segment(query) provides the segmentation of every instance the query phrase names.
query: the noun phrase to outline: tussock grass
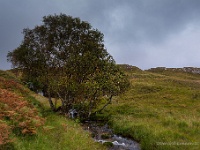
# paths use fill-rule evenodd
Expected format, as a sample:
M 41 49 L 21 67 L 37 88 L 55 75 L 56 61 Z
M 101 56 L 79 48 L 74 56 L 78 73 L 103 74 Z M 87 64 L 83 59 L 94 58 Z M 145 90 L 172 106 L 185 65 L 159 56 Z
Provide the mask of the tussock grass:
M 104 112 L 111 114 L 110 124 L 113 128 L 115 132 L 134 139 L 140 143 L 142 148 L 147 150 L 154 149 L 168 150 L 175 149 L 196 150 L 200 149 L 200 75 L 192 74 L 191 73 L 167 71 L 157 72 L 144 71 L 142 72 L 128 72 L 132 86 L 130 90 L 123 95 L 114 98 L 113 103 Z
M 57 115 L 50 112 L 49 112 L 46 118 L 46 124 L 40 129 L 38 134 L 34 137 L 29 138 L 25 137 L 21 137 L 17 139 L 15 147 L 20 150 L 34 150 L 38 149 L 43 150 L 91 150 L 101 150 L 105 149 L 103 146 L 98 143 L 95 143 L 93 139 L 91 139 L 89 132 L 83 130 L 79 124 L 71 120 L 69 120 L 61 116 L 57 116 Z

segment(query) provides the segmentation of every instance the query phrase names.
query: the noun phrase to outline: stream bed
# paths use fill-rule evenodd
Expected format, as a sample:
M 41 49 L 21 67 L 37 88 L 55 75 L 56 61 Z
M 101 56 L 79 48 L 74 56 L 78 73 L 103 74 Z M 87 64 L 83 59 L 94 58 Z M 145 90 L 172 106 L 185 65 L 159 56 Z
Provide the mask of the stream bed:
M 111 129 L 109 128 L 107 124 L 101 126 L 96 123 L 93 123 L 89 122 L 85 124 L 84 125 L 84 129 L 90 131 L 95 141 L 107 145 L 109 150 L 141 150 L 139 143 L 136 142 L 136 141 L 126 138 L 123 137 L 118 135 L 115 135 Z

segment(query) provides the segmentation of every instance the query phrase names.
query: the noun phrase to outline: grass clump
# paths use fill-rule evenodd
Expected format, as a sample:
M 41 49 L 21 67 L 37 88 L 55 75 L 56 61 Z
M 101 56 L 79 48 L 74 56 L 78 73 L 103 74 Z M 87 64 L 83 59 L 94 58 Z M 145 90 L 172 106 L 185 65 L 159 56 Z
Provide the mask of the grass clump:
M 104 142 L 103 145 L 107 147 L 112 147 L 113 145 L 113 143 L 111 142 Z
M 111 138 L 111 135 L 107 133 L 103 133 L 101 136 L 102 139 L 107 139 Z

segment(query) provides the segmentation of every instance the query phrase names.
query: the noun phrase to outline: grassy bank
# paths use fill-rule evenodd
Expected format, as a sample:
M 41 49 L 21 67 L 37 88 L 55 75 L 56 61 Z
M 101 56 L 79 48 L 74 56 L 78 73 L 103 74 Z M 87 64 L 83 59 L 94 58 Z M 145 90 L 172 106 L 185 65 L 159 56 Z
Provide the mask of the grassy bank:
M 48 113 L 48 115 L 44 118 L 46 118 L 46 122 L 44 126 L 41 128 L 36 136 L 30 138 L 28 137 L 23 137 L 17 138 L 17 141 L 15 141 L 15 148 L 21 150 L 34 150 L 38 149 L 43 150 L 92 150 L 99 149 L 99 150 L 104 149 L 106 149 L 97 143 L 95 143 L 91 137 L 88 132 L 82 130 L 81 126 L 73 121 L 68 120 L 63 117 L 50 113 Z
M 37 149 L 44 150 L 101 150 L 106 149 L 101 144 L 94 142 L 89 133 L 89 132 L 83 130 L 81 126 L 77 123 L 62 116 L 51 112 L 47 104 L 47 99 L 32 92 L 22 85 L 20 83 L 10 72 L 0 71 L 0 107 L 1 111 L 0 118 L 0 127 L 5 127 L 0 129 L 0 150 L 35 150 Z M 41 124 L 35 123 L 39 121 L 40 118 L 42 120 Z M 17 122 L 15 120 L 17 115 Z
M 160 72 L 140 71 L 133 71 L 129 70 L 128 72 L 132 85 L 131 89 L 119 97 L 115 97 L 113 103 L 105 110 L 105 114 L 112 116 L 110 123 L 116 133 L 121 134 L 134 139 L 140 143 L 142 148 L 147 150 L 154 149 L 168 150 L 175 149 L 196 150 L 200 149 L 200 75 L 196 75 L 183 72 L 164 71 Z
M 142 149 L 147 150 L 155 149 L 162 150 L 174 150 L 178 149 L 189 150 L 200 150 L 200 75 L 188 73 L 181 71 L 164 70 L 142 71 L 137 68 L 124 69 L 129 76 L 131 83 L 131 88 L 124 94 L 118 97 L 114 97 L 112 104 L 105 109 L 103 115 L 109 118 L 109 123 L 116 133 L 133 138 L 141 144 Z M 75 150 L 106 149 L 101 145 L 94 142 L 91 138 L 88 132 L 83 130 L 79 123 L 67 119 L 60 115 L 52 113 L 49 109 L 47 100 L 43 97 L 33 93 L 19 83 L 17 79 L 8 72 L 0 71 L 0 77 L 1 81 L 6 81 L 6 84 L 1 84 L 4 82 L 0 82 L 0 88 L 5 94 L 5 89 L 9 92 L 13 93 L 27 101 L 38 110 L 37 115 L 45 119 L 44 124 L 37 128 L 37 134 L 32 136 L 16 135 L 13 131 L 10 135 L 10 139 L 14 139 L 7 149 L 25 150 L 46 149 L 55 150 L 53 149 L 64 150 L 71 149 Z M 3 120 L 3 122 L 9 124 L 8 120 Z M 1 104 L 0 107 L 5 106 Z M 0 99 L 2 99 L 1 94 Z

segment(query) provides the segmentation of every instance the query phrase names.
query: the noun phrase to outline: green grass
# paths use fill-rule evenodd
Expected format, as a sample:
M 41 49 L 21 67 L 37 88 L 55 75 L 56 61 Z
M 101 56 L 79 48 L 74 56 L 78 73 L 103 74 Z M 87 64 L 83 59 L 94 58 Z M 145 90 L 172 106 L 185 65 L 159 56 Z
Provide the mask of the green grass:
M 23 97 L 36 108 L 37 108 L 41 117 L 45 118 L 45 124 L 37 129 L 37 135 L 28 135 L 16 134 L 13 131 L 10 136 L 12 142 L 4 145 L 0 145 L 0 150 L 103 150 L 107 148 L 101 144 L 94 141 L 88 131 L 83 130 L 79 123 L 76 122 L 58 114 L 51 112 L 48 103 L 47 99 L 32 92 L 22 85 L 20 83 L 11 73 L 0 70 L 0 77 L 6 80 L 4 84 L 0 82 L 0 87 L 16 94 L 21 97 Z
M 148 149 L 146 150 L 155 149 L 168 150 L 175 149 L 196 150 L 200 149 L 200 76 L 182 72 L 156 72 L 145 71 L 141 72 L 128 72 L 132 85 L 131 89 L 124 94 L 118 97 L 115 97 L 112 104 L 105 110 L 104 114 L 111 114 L 110 124 L 116 133 L 133 138 L 141 144 L 142 149 Z
M 124 94 L 113 98 L 113 101 L 111 105 L 105 109 L 104 114 L 100 114 L 102 118 L 104 117 L 109 119 L 109 123 L 116 133 L 132 138 L 139 142 L 143 150 L 174 150 L 178 149 L 187 150 L 200 150 L 200 75 L 196 74 L 187 73 L 179 71 L 162 70 L 152 71 L 142 71 L 136 68 L 126 70 L 131 82 L 131 88 Z M 69 149 L 77 150 L 82 149 L 88 150 L 93 149 L 106 149 L 101 145 L 94 142 L 87 131 L 82 130 L 80 124 L 53 113 L 49 112 L 48 103 L 47 99 L 38 95 L 28 93 L 27 100 L 39 108 L 41 114 L 46 118 L 46 122 L 44 126 L 40 128 L 38 134 L 35 136 L 29 136 L 23 137 L 12 135 L 15 139 L 14 144 L 9 146 L 11 147 L 7 149 L 25 150 L 46 149 L 66 150 Z M 8 79 L 12 79 L 16 80 L 13 76 L 9 76 L 4 72 L 0 72 L 0 75 Z M 23 90 L 13 89 L 13 92 L 23 95 Z
M 95 143 L 93 139 L 91 139 L 89 132 L 83 130 L 79 124 L 71 120 L 68 120 L 65 118 L 49 112 L 46 118 L 46 125 L 41 128 L 36 136 L 32 137 L 21 137 L 17 139 L 16 143 L 15 148 L 21 150 L 34 150 L 38 149 L 43 150 L 93 150 L 98 150 L 105 149 L 101 144 Z
M 81 125 L 73 120 L 68 119 L 61 115 L 59 115 L 50 111 L 48 106 L 47 99 L 41 96 L 34 94 L 33 93 L 34 98 L 36 96 L 38 101 L 43 101 L 44 107 L 45 107 L 42 111 L 43 116 L 46 120 L 45 125 L 39 129 L 37 135 L 35 136 L 27 136 L 17 137 L 14 143 L 15 149 L 18 150 L 34 150 L 38 149 L 43 150 L 96 150 L 102 150 L 107 149 L 102 145 L 100 144 L 95 142 L 91 137 L 90 133 L 82 129 Z

